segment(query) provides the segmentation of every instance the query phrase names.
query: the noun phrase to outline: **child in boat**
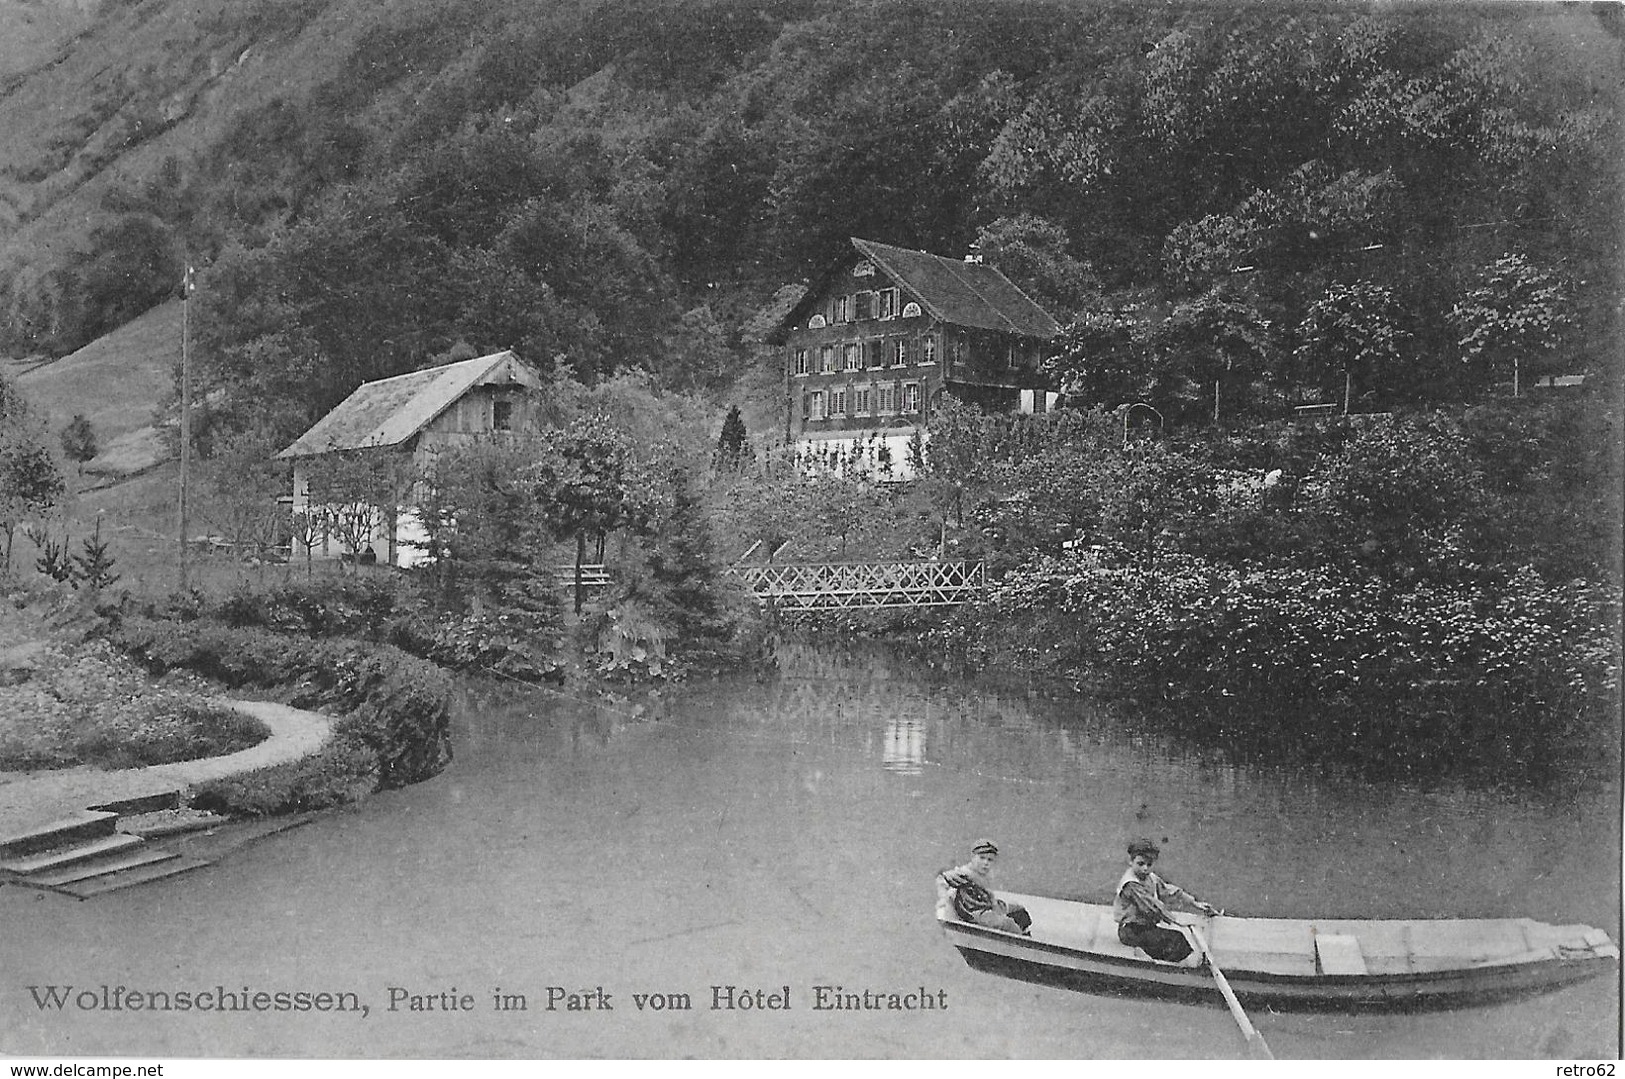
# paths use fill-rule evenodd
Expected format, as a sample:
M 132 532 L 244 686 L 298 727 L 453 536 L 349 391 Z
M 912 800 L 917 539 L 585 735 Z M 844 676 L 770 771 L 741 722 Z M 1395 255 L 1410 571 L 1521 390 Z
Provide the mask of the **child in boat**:
M 988 927 L 1030 936 L 1031 917 L 1024 907 L 998 899 L 993 893 L 991 872 L 999 852 L 997 847 L 991 840 L 981 840 L 972 847 L 970 861 L 962 866 L 942 871 L 937 877 L 939 914 L 946 915 L 949 910 L 963 920 Z
M 1191 941 L 1182 930 L 1172 927 L 1171 912 L 1176 910 L 1213 915 L 1219 913 L 1216 908 L 1163 879 L 1151 870 L 1161 850 L 1151 840 L 1142 838 L 1128 843 L 1129 866 L 1119 882 L 1113 908 L 1120 942 L 1128 946 L 1138 948 L 1154 959 L 1175 963 L 1185 962 L 1193 953 Z

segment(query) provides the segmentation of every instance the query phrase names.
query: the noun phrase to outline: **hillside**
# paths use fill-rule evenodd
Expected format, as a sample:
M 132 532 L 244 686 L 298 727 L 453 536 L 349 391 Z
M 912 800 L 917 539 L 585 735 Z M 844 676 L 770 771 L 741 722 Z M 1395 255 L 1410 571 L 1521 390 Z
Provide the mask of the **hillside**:
M 90 473 L 116 476 L 141 471 L 166 456 L 153 425 L 163 403 L 173 395 L 175 370 L 180 361 L 182 312 L 180 302 L 170 300 L 67 356 L 30 368 L 17 377 L 19 386 L 56 432 L 77 414 L 84 414 L 91 423 L 101 453 L 86 465 Z
M 96 0 L 0 0 L 0 84 L 18 74 L 37 69 L 55 58 L 74 36 L 89 24 L 97 6 Z
M 35 16 L 20 73 L 0 85 L 0 354 L 68 356 L 172 297 L 185 264 L 197 264 L 200 379 L 222 395 L 216 422 L 291 436 L 362 381 L 420 367 L 456 347 L 509 348 L 591 379 L 630 367 L 652 371 L 663 387 L 726 396 L 763 361 L 748 327 L 778 289 L 819 269 L 855 235 L 945 253 L 977 243 L 1063 321 L 1087 315 L 1057 371 L 1103 401 L 1152 400 L 1178 421 L 1200 418 L 1200 387 L 1222 368 L 1248 396 L 1232 412 L 1311 399 L 1356 378 L 1375 406 L 1473 399 L 1505 381 L 1510 348 L 1497 340 L 1468 357 L 1452 313 L 1502 256 L 1516 254 L 1537 284 L 1551 274 L 1565 305 L 1524 369 L 1617 375 L 1622 54 L 1618 8 L 1568 5 L 1309 6 L 837 0 L 499 0 L 171 0 L 56 8 L 8 1 L 0 18 Z M 1356 295 L 1381 323 L 1325 333 Z

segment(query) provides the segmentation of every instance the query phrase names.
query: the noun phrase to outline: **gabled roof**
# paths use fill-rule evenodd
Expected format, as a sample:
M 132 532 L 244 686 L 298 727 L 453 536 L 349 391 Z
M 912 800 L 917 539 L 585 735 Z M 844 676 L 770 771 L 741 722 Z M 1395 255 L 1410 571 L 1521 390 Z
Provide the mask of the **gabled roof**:
M 882 270 L 937 320 L 950 324 L 1002 332 L 1048 340 L 1061 330 L 1053 318 L 994 266 L 979 262 L 968 262 L 854 237 L 850 239 L 855 250 Z M 814 288 L 784 318 L 773 336 L 779 339 L 806 316 L 805 309 L 823 290 Z
M 363 384 L 276 457 L 282 459 L 320 455 L 332 451 L 396 446 L 417 434 L 474 386 L 485 384 L 519 384 L 540 387 L 540 377 L 511 350 L 459 361 Z

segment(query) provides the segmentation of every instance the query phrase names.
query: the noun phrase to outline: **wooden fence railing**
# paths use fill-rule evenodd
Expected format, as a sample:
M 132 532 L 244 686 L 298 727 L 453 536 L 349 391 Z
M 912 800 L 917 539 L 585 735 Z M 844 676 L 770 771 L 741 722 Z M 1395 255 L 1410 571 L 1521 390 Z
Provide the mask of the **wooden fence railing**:
M 960 604 L 979 595 L 985 586 L 985 570 L 982 562 L 870 562 L 862 563 L 774 564 L 730 567 L 729 572 L 745 580 L 758 600 L 784 611 L 816 611 L 947 606 Z

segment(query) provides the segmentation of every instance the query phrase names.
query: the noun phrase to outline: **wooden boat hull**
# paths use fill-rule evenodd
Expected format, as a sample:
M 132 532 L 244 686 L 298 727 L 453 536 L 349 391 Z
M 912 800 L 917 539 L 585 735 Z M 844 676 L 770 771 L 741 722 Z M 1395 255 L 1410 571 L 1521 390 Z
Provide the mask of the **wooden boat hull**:
M 1208 923 L 1214 954 L 1242 1003 L 1288 1009 L 1418 1009 L 1450 1007 L 1557 989 L 1617 970 L 1618 950 L 1603 932 L 1583 926 L 1551 927 L 1525 919 L 1465 921 L 1295 921 L 1220 917 Z M 1081 927 L 1092 927 L 1096 939 L 1108 933 L 1109 907 L 1009 894 L 1006 898 L 1026 905 L 1035 918 L 1031 938 L 961 921 L 939 910 L 939 919 L 949 939 L 973 969 L 1076 991 L 1137 994 L 1210 1003 L 1215 1000 L 1213 977 L 1204 968 L 1156 962 L 1110 938 L 1080 945 Z M 1317 931 L 1340 942 L 1359 941 L 1362 928 L 1367 949 L 1380 953 L 1386 938 L 1413 942 L 1406 956 L 1374 954 L 1365 973 L 1337 973 L 1333 950 L 1315 951 Z M 1283 943 L 1300 931 L 1311 952 L 1294 952 Z M 1459 954 L 1444 954 L 1442 940 Z

